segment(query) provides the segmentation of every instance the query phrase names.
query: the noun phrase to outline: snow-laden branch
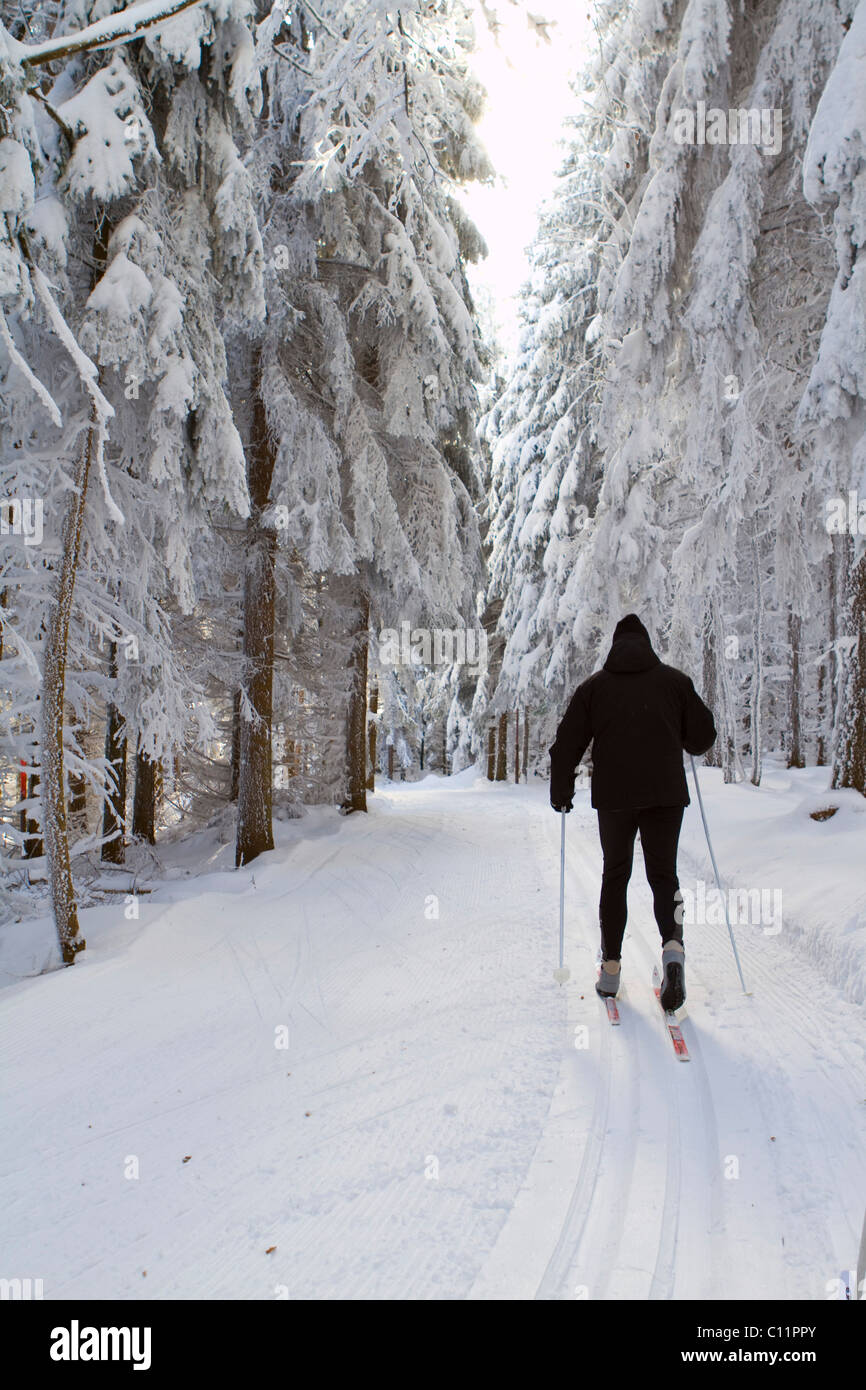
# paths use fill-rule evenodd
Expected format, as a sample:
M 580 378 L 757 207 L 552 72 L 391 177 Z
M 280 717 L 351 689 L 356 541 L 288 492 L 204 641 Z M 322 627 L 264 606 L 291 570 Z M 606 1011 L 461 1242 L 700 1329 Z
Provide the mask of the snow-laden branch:
M 57 427 L 62 427 L 62 418 L 59 408 L 48 390 L 35 374 L 18 349 L 11 335 L 4 313 L 0 309 L 0 335 L 11 361 L 16 365 L 30 385 L 36 395 L 45 407 Z
M 56 36 L 37 44 L 26 44 L 10 40 L 10 47 L 17 58 L 27 67 L 36 67 L 83 52 L 120 45 L 132 41 L 144 31 L 185 11 L 201 4 L 204 0 L 141 0 L 124 10 L 101 19 L 74 33 Z
M 111 496 L 104 460 L 104 446 L 107 433 L 107 422 L 115 413 L 114 408 L 101 391 L 98 382 L 98 367 L 80 347 L 54 299 L 47 281 L 41 269 L 31 263 L 30 269 L 33 286 L 46 311 L 50 323 L 75 365 L 82 383 L 91 397 L 95 430 L 96 460 L 105 499 L 109 512 L 118 525 L 125 525 L 125 518 Z

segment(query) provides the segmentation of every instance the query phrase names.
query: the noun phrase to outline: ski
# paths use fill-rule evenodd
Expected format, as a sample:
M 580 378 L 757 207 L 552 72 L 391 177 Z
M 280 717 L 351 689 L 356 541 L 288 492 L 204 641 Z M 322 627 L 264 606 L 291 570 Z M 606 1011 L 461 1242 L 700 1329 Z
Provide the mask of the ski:
M 686 1062 L 690 1060 L 688 1050 L 681 1029 L 674 1012 L 663 1010 L 667 1029 L 677 1056 L 680 1061 Z M 656 998 L 661 1008 L 661 976 L 657 965 L 653 972 L 653 987 Z

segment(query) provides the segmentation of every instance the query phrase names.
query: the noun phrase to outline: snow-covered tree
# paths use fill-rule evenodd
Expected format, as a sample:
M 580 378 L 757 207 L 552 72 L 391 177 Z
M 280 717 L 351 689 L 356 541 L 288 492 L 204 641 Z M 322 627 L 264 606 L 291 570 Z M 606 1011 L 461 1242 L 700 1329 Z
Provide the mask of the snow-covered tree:
M 459 183 L 490 172 L 472 127 L 481 99 L 465 65 L 471 39 L 464 5 L 301 4 L 288 15 L 275 8 L 258 30 L 257 45 L 269 100 L 258 144 L 256 165 L 266 249 L 268 322 L 252 351 L 258 366 L 251 374 L 251 393 L 261 405 L 259 439 L 268 442 L 269 456 L 258 499 L 262 528 L 246 572 L 251 575 L 247 626 L 261 619 L 254 664 L 259 673 L 269 667 L 273 627 L 273 587 L 278 545 L 309 571 L 328 574 L 322 600 L 336 604 L 346 628 L 343 661 L 350 668 L 344 800 L 347 809 L 364 809 L 367 779 L 366 678 L 368 629 L 408 612 L 415 621 L 451 620 L 472 608 L 480 577 L 480 548 L 474 501 L 480 488 L 471 453 L 477 382 L 484 370 L 464 270 L 465 257 L 479 254 L 481 242 L 454 199 Z M 266 788 L 271 715 L 267 703 L 248 699 L 250 732 L 258 729 L 262 755 L 240 788 L 238 862 L 251 858 L 269 843 Z
M 12 436 L 35 462 L 35 431 L 45 432 L 45 412 L 54 435 L 45 440 L 39 497 L 51 519 L 39 582 L 21 586 L 7 568 L 7 584 L 18 596 L 3 649 L 12 661 L 28 660 L 41 716 L 11 714 L 14 731 L 31 730 L 55 912 L 64 961 L 80 946 L 67 831 L 67 772 L 90 780 L 112 806 L 108 829 L 117 836 L 126 734 L 134 732 L 139 756 L 152 759 L 175 745 L 189 710 L 190 687 L 169 646 L 168 610 L 194 603 L 190 555 L 206 509 L 247 511 L 242 452 L 225 392 L 225 360 L 219 322 L 234 305 L 255 312 L 257 226 L 240 197 L 243 169 L 232 149 L 222 108 L 223 69 L 217 68 L 212 115 L 196 137 L 194 121 L 187 133 L 188 153 L 197 140 L 208 168 L 195 193 L 207 216 L 182 217 L 189 193 L 168 175 L 148 111 L 165 108 L 181 67 L 196 68 L 203 44 L 219 44 L 223 59 L 253 46 L 238 37 L 246 6 L 201 9 L 194 21 L 189 5 L 137 6 L 90 26 L 87 6 L 58 7 L 54 35 L 36 48 L 10 44 L 21 110 L 5 148 L 3 185 L 16 221 L 6 222 L 19 262 L 15 316 L 3 339 L 16 393 Z M 107 703 L 109 762 L 84 758 L 75 730 L 91 720 L 97 694 Z M 149 46 L 146 58 L 128 48 L 105 57 L 100 49 L 144 33 Z M 237 287 L 237 297 L 218 292 L 210 261 Z M 171 34 L 152 28 L 157 9 L 172 20 Z M 250 91 L 234 66 L 232 100 Z M 31 389 L 31 407 L 17 405 L 22 379 Z M 37 359 L 50 384 L 46 387 L 27 364 Z M 107 640 L 108 671 L 97 669 Z M 118 644 L 132 662 L 118 663 Z
M 822 607 L 843 585 L 824 519 L 828 492 L 856 486 L 857 367 L 841 366 L 836 306 L 853 266 L 851 175 L 859 169 L 857 107 L 852 105 L 853 4 L 763 6 L 755 26 L 742 24 L 731 6 L 693 1 L 679 8 L 643 3 L 598 6 L 599 51 L 584 80 L 586 106 L 565 167 L 583 196 L 569 206 L 564 180 L 540 227 L 520 356 L 508 385 L 484 424 L 494 458 L 492 494 L 493 590 L 504 600 L 501 625 L 507 644 L 494 709 L 524 690 L 544 714 L 548 691 L 556 695 L 551 720 L 576 676 L 588 673 L 602 638 L 624 610 L 637 608 L 674 661 L 699 669 L 722 730 L 720 754 L 727 775 L 760 778 L 762 747 L 783 746 L 792 762 L 827 749 L 836 705 L 839 641 L 828 642 Z M 577 333 L 560 318 L 559 279 L 583 262 L 572 292 L 583 292 Z M 836 267 L 826 221 L 818 203 L 838 199 Z M 817 103 L 826 82 L 825 106 L 848 100 L 848 123 L 829 122 Z M 857 331 L 846 324 L 855 363 L 862 357 Z M 570 411 L 586 410 L 578 432 L 571 429 Z

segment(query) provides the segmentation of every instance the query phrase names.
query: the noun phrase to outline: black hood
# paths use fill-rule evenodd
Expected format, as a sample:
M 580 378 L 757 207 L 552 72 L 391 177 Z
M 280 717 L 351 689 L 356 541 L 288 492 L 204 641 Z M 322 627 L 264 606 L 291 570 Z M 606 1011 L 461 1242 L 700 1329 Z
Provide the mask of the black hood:
M 636 614 L 627 614 L 616 626 L 610 651 L 604 665 L 605 670 L 615 673 L 631 673 L 642 672 L 659 663 L 659 659 L 653 650 L 648 632 Z

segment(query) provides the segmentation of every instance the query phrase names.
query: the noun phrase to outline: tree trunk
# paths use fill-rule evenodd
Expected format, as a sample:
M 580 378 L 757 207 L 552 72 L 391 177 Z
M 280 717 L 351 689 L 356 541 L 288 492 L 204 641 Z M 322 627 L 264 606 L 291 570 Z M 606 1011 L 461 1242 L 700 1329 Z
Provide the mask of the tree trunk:
M 351 647 L 349 659 L 350 687 L 347 715 L 346 745 L 347 767 L 346 793 L 342 808 L 346 814 L 358 811 L 366 812 L 367 756 L 367 685 L 369 638 L 369 601 L 366 595 L 362 595 L 358 609 L 356 626 L 351 635 Z
M 717 662 L 718 657 L 716 637 L 711 607 L 705 614 L 703 637 L 703 670 L 702 675 L 703 697 L 708 706 L 718 718 L 718 685 Z M 708 766 L 720 767 L 722 763 L 722 755 L 721 746 L 724 738 L 719 737 L 704 756 L 705 762 Z
M 393 744 L 389 744 L 388 749 L 388 775 L 389 781 L 393 781 L 394 775 L 394 749 Z
M 762 715 L 763 683 L 763 632 L 764 612 L 760 549 L 756 533 L 753 528 L 752 549 L 755 598 L 753 617 L 753 665 L 750 698 L 750 737 L 752 760 L 751 783 L 756 786 L 760 784 L 762 772 L 762 742 L 763 738 Z
M 515 729 L 514 758 L 514 779 L 515 785 L 519 784 L 520 778 L 520 732 L 519 705 L 515 711 Z
M 136 753 L 132 832 L 133 837 L 151 844 L 155 844 L 155 831 L 158 794 L 158 764 L 147 757 L 140 750 Z
M 61 554 L 53 600 L 50 607 L 44 646 L 43 680 L 42 779 L 43 827 L 54 916 L 63 963 L 70 966 L 86 944 L 81 937 L 69 855 L 67 792 L 63 738 L 67 650 L 75 581 L 80 557 L 83 518 L 90 468 L 97 442 L 97 416 L 94 404 L 83 450 L 75 470 L 74 485 L 69 491 L 63 520 Z
M 825 765 L 827 752 L 826 728 L 827 716 L 827 690 L 828 686 L 827 665 L 827 661 L 822 661 L 818 664 L 817 673 L 817 722 L 816 761 L 819 766 Z
M 42 781 L 43 831 L 53 912 L 63 963 L 70 966 L 86 943 L 81 935 L 71 869 L 68 835 L 66 772 L 63 741 L 66 674 L 69 634 L 75 583 L 80 558 L 83 521 L 91 465 L 97 448 L 100 428 L 95 400 L 91 403 L 90 423 L 66 501 L 62 525 L 61 556 L 46 627 L 43 666 L 41 764 Z M 111 223 L 104 213 L 99 213 L 94 240 L 91 285 L 93 289 L 106 262 Z
M 442 770 L 443 776 L 448 776 L 448 754 L 447 731 L 447 718 L 443 721 L 442 742 Z
M 528 763 L 529 741 L 529 714 L 527 707 L 524 714 L 523 749 L 523 771 L 524 783 L 528 783 Z
M 495 727 L 491 726 L 488 732 L 487 773 L 487 779 L 491 781 L 495 780 L 496 750 L 496 734 Z
M 88 833 L 87 810 L 87 783 L 84 775 L 80 772 L 69 774 L 67 779 L 69 800 L 69 828 L 76 836 L 85 837 Z
M 30 813 L 26 818 L 26 825 L 27 837 L 24 842 L 23 851 L 23 857 L 27 859 L 41 857 L 44 852 L 43 838 L 40 832 L 39 821 Z M 38 774 L 34 773 L 29 776 L 27 794 L 28 801 L 36 797 L 40 782 Z
M 495 781 L 507 781 L 507 749 L 508 717 L 507 712 L 503 712 L 499 717 L 496 769 Z
M 248 863 L 274 847 L 272 822 L 273 782 L 272 755 L 272 713 L 274 650 L 276 530 L 262 518 L 268 506 L 276 455 L 260 393 L 261 362 L 257 353 L 253 373 L 254 402 L 251 435 L 247 453 L 247 475 L 251 512 L 247 525 L 244 585 L 244 612 L 242 702 L 236 855 L 236 867 Z
M 789 613 L 788 632 L 790 649 L 789 725 L 790 733 L 790 746 L 787 766 L 791 768 L 803 768 L 805 764 L 802 751 L 800 665 L 800 651 L 802 624 L 799 614 Z
M 109 703 L 106 713 L 105 761 L 114 772 L 114 781 L 107 780 L 106 790 L 107 794 L 103 807 L 102 833 L 104 840 L 101 850 L 101 859 L 106 862 L 122 864 L 125 857 L 125 836 L 127 776 L 127 751 L 126 738 L 121 733 L 123 722 L 115 704 Z M 109 676 L 116 682 L 118 674 L 117 644 L 112 642 L 109 647 Z
M 828 575 L 829 605 L 828 624 L 829 652 L 827 670 L 828 691 L 827 710 L 822 727 L 825 733 L 827 747 L 823 761 L 833 762 L 837 744 L 836 731 L 840 712 L 842 673 L 837 646 L 838 638 L 839 595 L 837 553 L 835 543 L 831 540 L 832 549 L 829 559 Z
M 366 786 L 368 791 L 374 792 L 375 786 L 377 739 L 378 691 L 378 684 L 374 681 L 370 689 L 369 702 L 368 745 L 368 768 Z M 422 740 L 422 771 L 423 769 L 423 738 Z
M 230 790 L 230 800 L 233 804 L 238 800 L 240 779 L 241 721 L 240 715 L 241 703 L 241 694 L 239 689 L 234 692 L 232 707 L 231 775 Z
M 846 605 L 846 630 L 853 644 L 845 662 L 844 693 L 836 743 L 832 784 L 833 788 L 853 788 L 866 796 L 866 554 L 850 571 Z
M 721 759 L 724 783 L 730 783 L 745 780 L 745 775 L 740 752 L 736 712 L 736 703 L 728 671 L 728 659 L 725 653 L 725 638 L 720 600 L 717 595 L 712 601 L 715 648 L 717 656 L 717 690 L 721 707 L 721 714 L 718 720 L 721 746 Z

